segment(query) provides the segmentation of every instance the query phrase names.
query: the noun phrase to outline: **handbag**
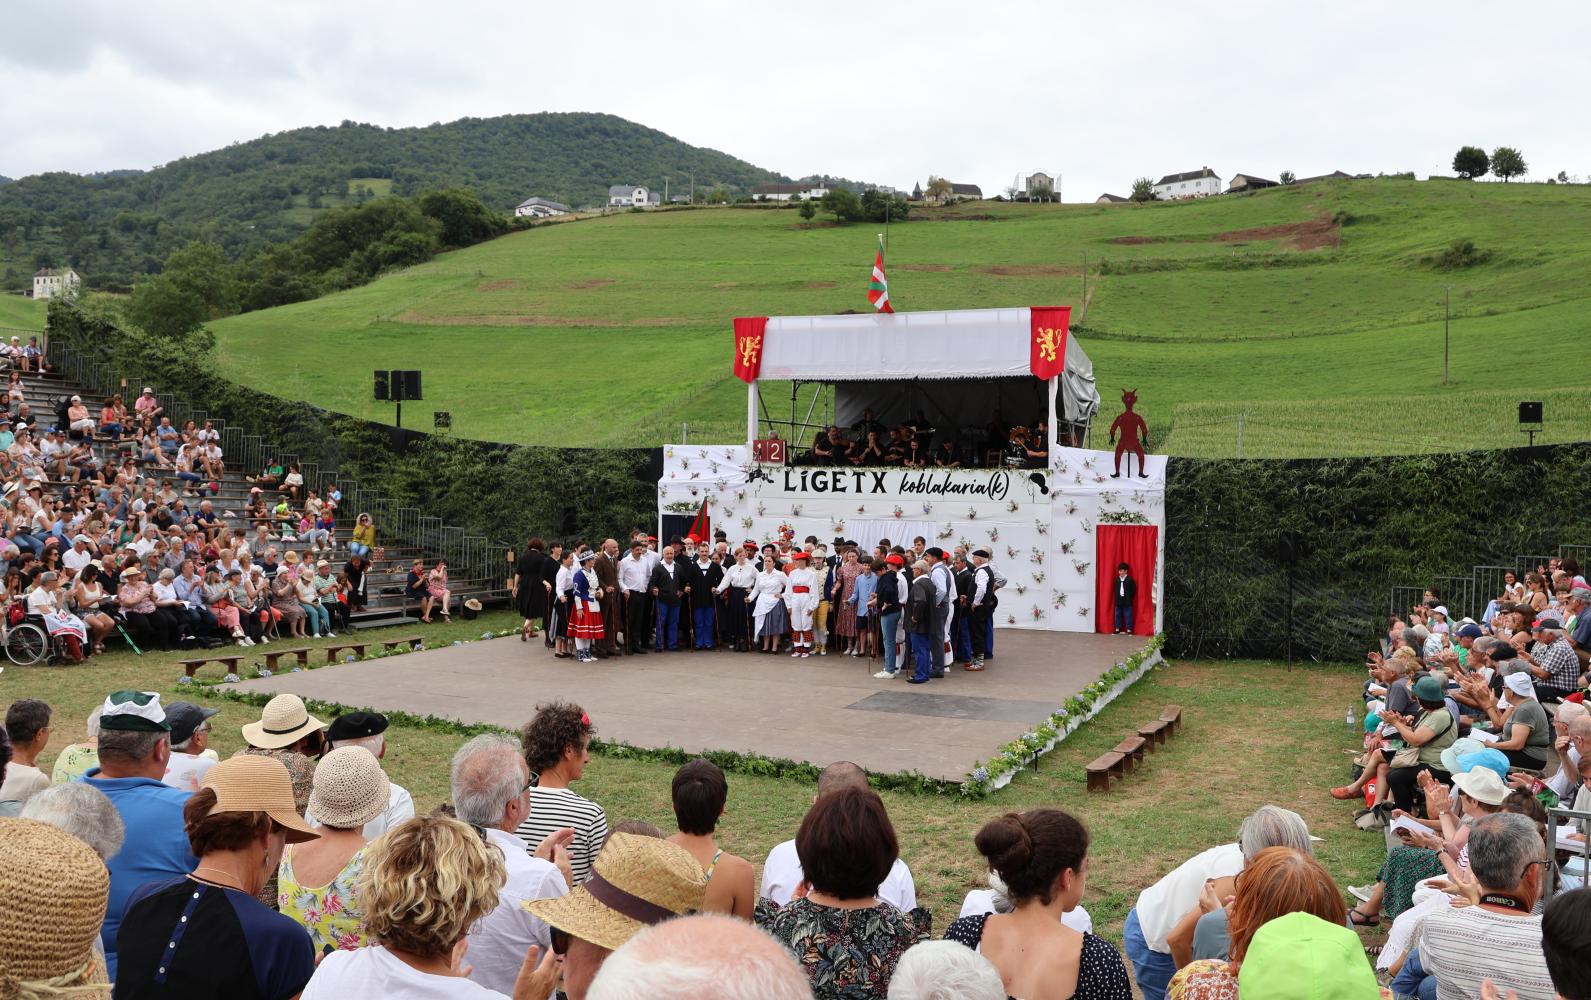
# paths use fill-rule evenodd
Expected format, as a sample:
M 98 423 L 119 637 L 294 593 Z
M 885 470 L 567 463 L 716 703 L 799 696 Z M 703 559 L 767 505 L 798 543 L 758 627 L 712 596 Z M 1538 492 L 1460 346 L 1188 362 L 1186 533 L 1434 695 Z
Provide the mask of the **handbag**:
M 1405 746 L 1397 751 L 1388 763 L 1389 768 L 1411 768 L 1420 766 L 1419 755 L 1422 746 Z M 1432 737 L 1432 742 L 1442 737 L 1453 725 L 1453 720 L 1451 716 L 1448 725 Z

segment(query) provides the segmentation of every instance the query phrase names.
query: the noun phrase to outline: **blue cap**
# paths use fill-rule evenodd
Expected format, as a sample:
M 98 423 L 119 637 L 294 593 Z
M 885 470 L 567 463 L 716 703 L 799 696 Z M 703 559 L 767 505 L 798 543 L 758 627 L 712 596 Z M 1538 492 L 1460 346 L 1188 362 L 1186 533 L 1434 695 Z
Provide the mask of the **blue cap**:
M 1482 637 L 1483 631 L 1479 625 L 1471 623 L 1464 625 L 1457 630 L 1457 635 L 1462 638 L 1468 638 L 1473 639 Z
M 1458 773 L 1466 773 L 1477 768 L 1485 768 L 1496 772 L 1498 776 L 1506 781 L 1510 765 L 1507 756 L 1501 751 L 1489 747 L 1482 750 L 1459 757 L 1457 761 Z

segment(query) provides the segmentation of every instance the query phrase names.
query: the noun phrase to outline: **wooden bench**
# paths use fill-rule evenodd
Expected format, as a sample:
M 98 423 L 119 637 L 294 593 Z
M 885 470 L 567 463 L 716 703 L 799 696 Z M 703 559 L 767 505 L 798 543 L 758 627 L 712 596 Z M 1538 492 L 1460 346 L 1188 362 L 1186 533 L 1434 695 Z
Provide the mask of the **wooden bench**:
M 415 644 L 424 642 L 424 636 L 415 635 L 399 639 L 381 640 L 382 645 L 385 649 L 390 650 L 402 645 L 410 646 L 411 652 Z
M 1145 738 L 1137 735 L 1128 735 L 1112 752 L 1121 753 L 1126 759 L 1125 773 L 1131 773 L 1134 767 L 1141 766 L 1144 758 L 1146 742 Z
M 280 658 L 284 656 L 296 656 L 299 666 L 307 666 L 309 653 L 311 652 L 311 646 L 291 649 L 281 649 L 262 652 L 266 667 L 270 671 L 275 672 Z
M 198 669 L 212 662 L 224 663 L 228 673 L 237 673 L 239 661 L 244 657 L 240 654 L 223 654 L 198 658 L 179 660 L 185 670 L 186 676 L 191 678 L 195 676 Z
M 1109 791 L 1110 779 L 1113 774 L 1119 778 L 1125 778 L 1125 756 L 1119 752 L 1111 751 L 1100 756 L 1086 766 L 1088 791 Z
M 1167 736 L 1167 730 L 1170 724 L 1161 718 L 1138 727 L 1137 734 L 1144 739 L 1152 750 L 1154 746 L 1165 744 Z
M 360 642 L 346 642 L 332 644 L 324 647 L 327 655 L 327 663 L 333 663 L 337 661 L 340 652 L 352 650 L 358 659 L 364 656 L 368 643 Z
M 1160 719 L 1168 723 L 1168 736 L 1174 735 L 1180 730 L 1182 710 L 1179 705 L 1168 705 L 1163 707 Z

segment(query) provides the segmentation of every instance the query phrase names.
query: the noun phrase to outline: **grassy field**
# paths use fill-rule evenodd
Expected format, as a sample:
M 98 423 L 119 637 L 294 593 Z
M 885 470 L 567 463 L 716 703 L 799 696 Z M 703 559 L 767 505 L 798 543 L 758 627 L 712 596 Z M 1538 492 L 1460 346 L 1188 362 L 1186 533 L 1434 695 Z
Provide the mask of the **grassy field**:
M 1232 453 L 1236 444 L 1202 426 L 1249 407 L 1278 433 L 1245 441 L 1245 454 L 1355 454 L 1512 445 L 1520 439 L 1511 420 L 1516 399 L 1591 386 L 1591 367 L 1567 350 L 1539 364 L 1540 351 L 1584 337 L 1591 257 L 1591 187 L 1375 180 L 1272 189 L 1249 196 L 1145 205 L 1011 205 L 983 202 L 921 212 L 922 220 L 892 227 L 889 260 L 893 299 L 902 310 L 1069 302 L 1098 376 L 1109 422 L 1122 388 L 1137 388 L 1160 445 L 1180 454 Z M 738 440 L 744 433 L 744 393 L 729 371 L 730 319 L 736 315 L 829 313 L 866 307 L 862 289 L 876 227 L 803 225 L 791 210 L 722 209 L 622 215 L 510 235 L 320 300 L 230 318 L 215 324 L 224 366 L 231 376 L 269 391 L 371 418 L 391 420 L 391 408 L 370 399 L 369 368 L 423 368 L 428 397 L 419 410 L 451 409 L 458 435 L 529 443 L 612 446 L 677 441 L 686 420 L 693 440 Z M 1443 271 L 1428 259 L 1463 238 L 1489 257 L 1477 266 Z M 1555 404 L 1547 410 L 1548 441 L 1583 436 L 1583 425 Z M 1442 385 L 1444 290 L 1451 288 L 1450 385 Z
M 0 327 L 25 330 L 44 330 L 47 302 L 17 295 L 0 295 Z
M 1357 697 L 1357 672 L 1343 667 L 1304 666 L 1287 673 L 1280 664 L 1249 662 L 1182 663 L 1151 674 L 1012 785 L 983 801 L 884 792 L 923 903 L 933 909 L 939 930 L 956 915 L 965 892 L 983 883 L 972 837 L 981 823 L 1004 811 L 1056 805 L 1083 817 L 1095 837 L 1086 903 L 1102 933 L 1119 940 L 1121 924 L 1138 891 L 1191 854 L 1216 843 L 1232 841 L 1240 818 L 1266 801 L 1298 810 L 1323 839 L 1318 853 L 1342 886 L 1370 880 L 1384 850 L 1380 838 L 1353 829 L 1346 805 L 1331 800 L 1326 789 L 1342 781 L 1346 760 L 1339 750 L 1358 742 L 1344 729 L 1340 707 Z M 82 720 L 112 690 L 125 687 L 162 691 L 164 699 L 197 698 L 174 683 L 181 672 L 173 655 L 114 652 L 80 667 L 7 667 L 0 677 L 0 706 L 22 697 L 43 698 L 57 711 L 46 768 L 62 748 L 82 737 Z M 721 840 L 724 847 L 759 864 L 772 845 L 793 835 L 814 789 L 809 783 L 734 774 Z M 596 757 L 578 790 L 604 805 L 612 822 L 635 817 L 672 830 L 669 791 L 672 768 L 662 764 Z M 1169 702 L 1184 706 L 1184 730 L 1123 786 L 1105 795 L 1085 791 L 1083 766 Z M 426 811 L 447 798 L 448 764 L 462 737 L 397 725 L 389 731 L 386 767 Z M 258 716 L 254 710 L 221 701 L 212 744 L 225 755 L 242 746 L 238 727 Z M 500 612 L 473 623 L 431 627 L 433 644 L 515 624 Z M 348 704 L 363 704 L 367 693 L 349 692 Z

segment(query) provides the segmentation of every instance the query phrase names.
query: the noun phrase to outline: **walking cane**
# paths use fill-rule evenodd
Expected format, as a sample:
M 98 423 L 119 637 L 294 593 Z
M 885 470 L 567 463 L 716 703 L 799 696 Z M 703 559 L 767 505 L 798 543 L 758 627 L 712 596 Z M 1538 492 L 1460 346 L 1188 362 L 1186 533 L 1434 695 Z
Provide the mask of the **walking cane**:
M 141 656 L 141 650 L 133 640 L 120 622 L 116 622 L 116 629 L 125 640 L 135 653 L 137 655 Z

